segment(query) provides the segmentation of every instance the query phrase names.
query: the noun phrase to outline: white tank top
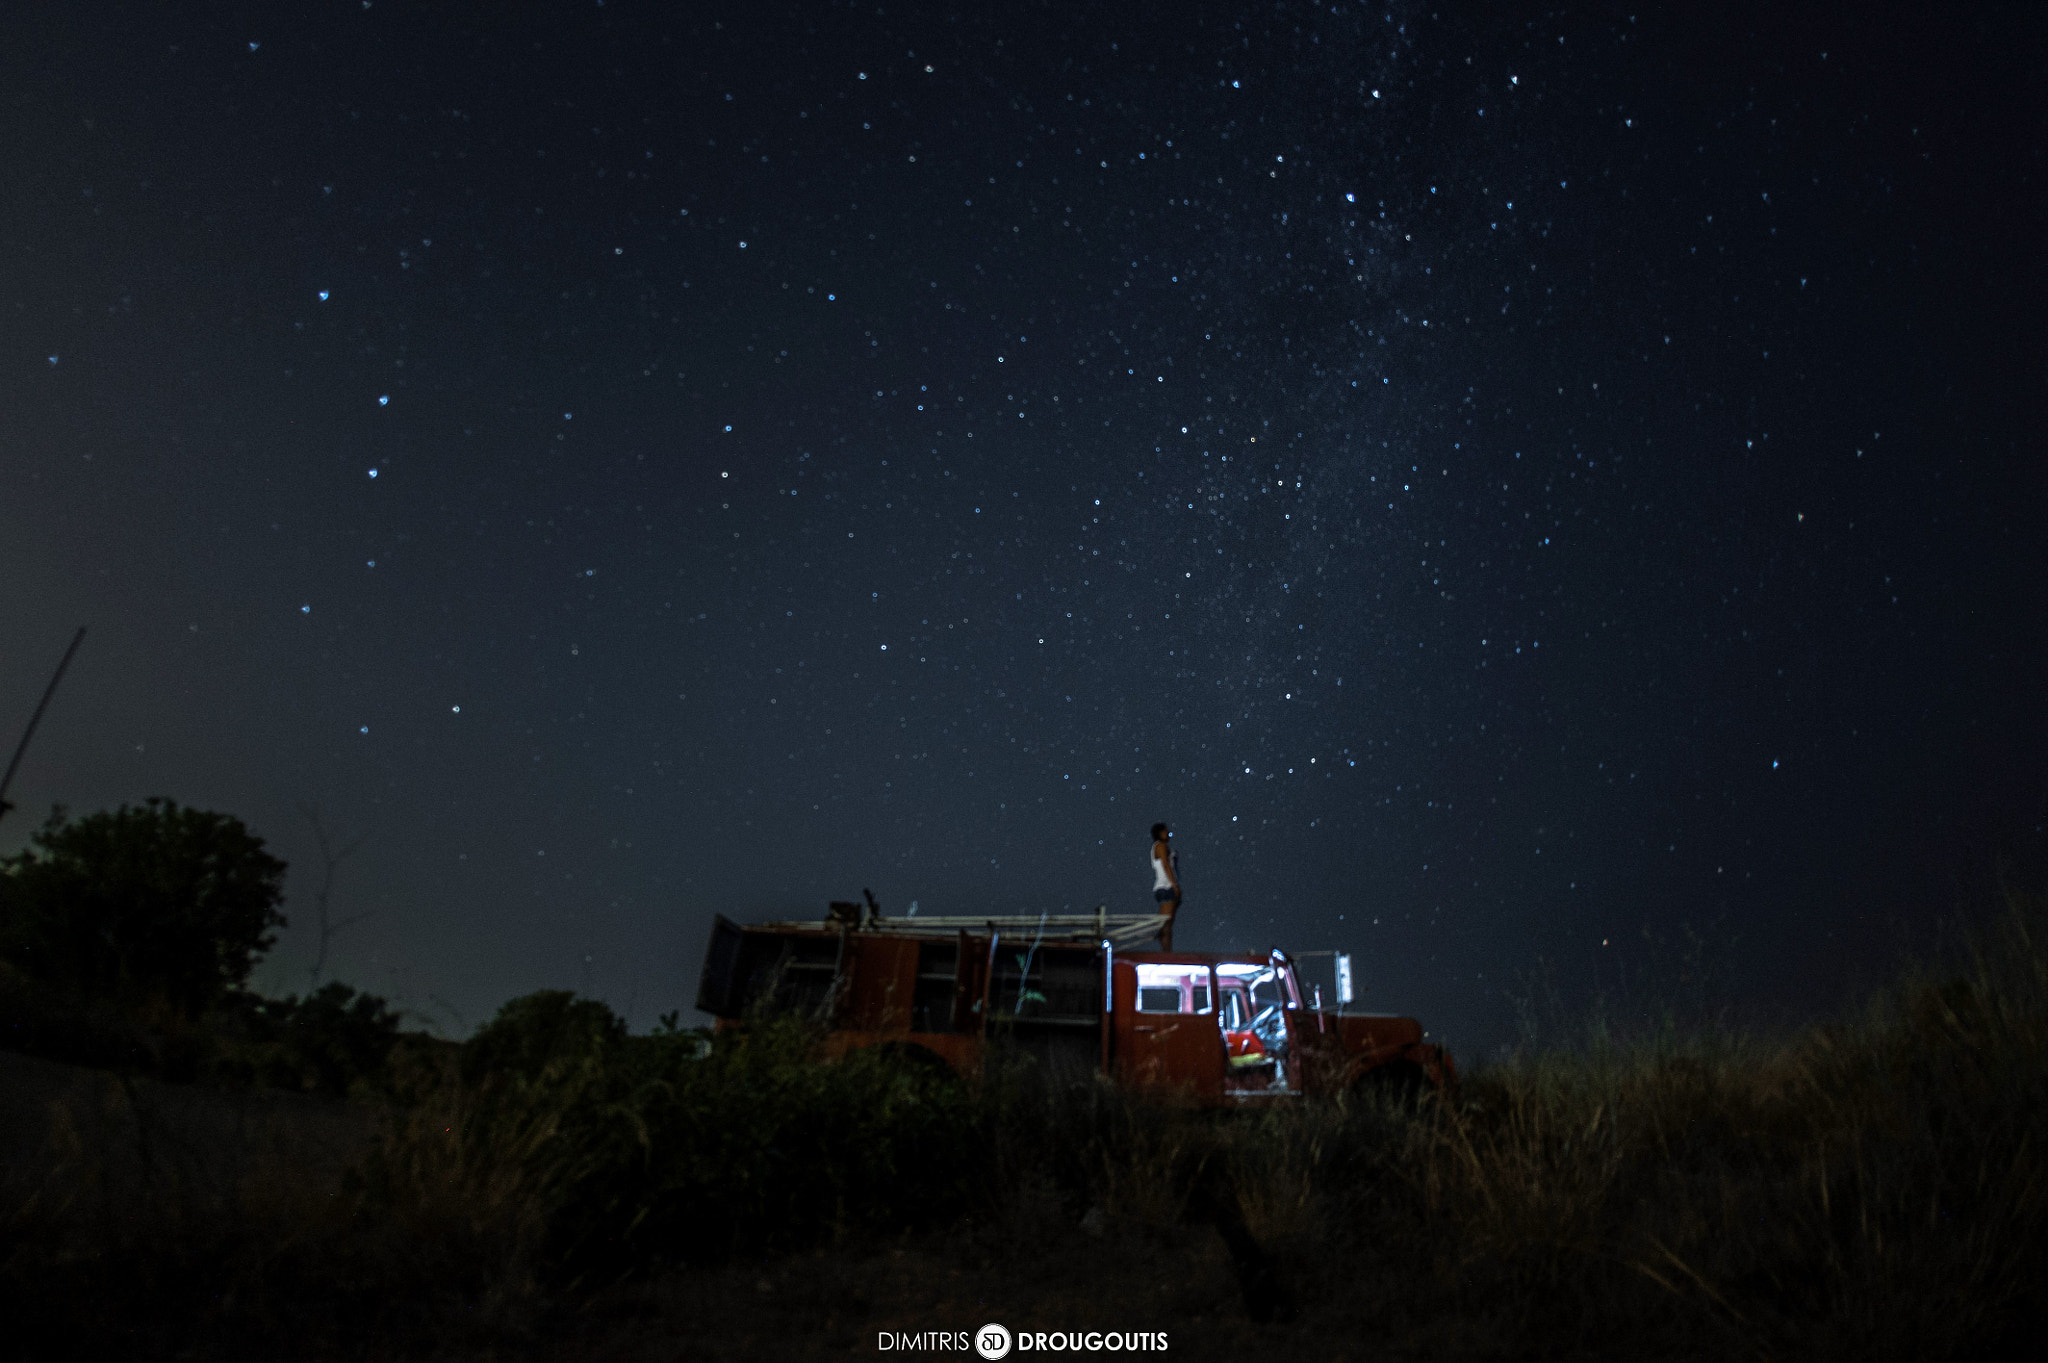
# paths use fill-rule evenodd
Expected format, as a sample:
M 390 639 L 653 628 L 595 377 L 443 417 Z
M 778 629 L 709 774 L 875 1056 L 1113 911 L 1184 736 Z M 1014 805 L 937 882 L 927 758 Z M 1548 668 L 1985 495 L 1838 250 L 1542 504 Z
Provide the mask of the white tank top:
M 1155 891 L 1173 888 L 1173 882 L 1168 873 L 1165 861 L 1159 856 L 1155 850 L 1150 859 L 1155 876 Z M 1169 848 L 1169 856 L 1174 855 Z

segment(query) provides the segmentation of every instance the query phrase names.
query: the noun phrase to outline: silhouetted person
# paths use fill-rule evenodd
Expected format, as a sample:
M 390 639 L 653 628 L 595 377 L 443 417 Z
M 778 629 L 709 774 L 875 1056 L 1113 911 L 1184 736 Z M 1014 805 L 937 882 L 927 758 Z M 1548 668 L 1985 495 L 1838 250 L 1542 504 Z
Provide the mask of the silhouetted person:
M 1170 845 L 1171 829 L 1165 822 L 1152 825 L 1151 862 L 1155 880 L 1154 893 L 1160 915 L 1164 918 L 1160 933 L 1161 946 L 1171 951 L 1174 919 L 1182 899 L 1182 891 L 1177 868 L 1177 856 Z

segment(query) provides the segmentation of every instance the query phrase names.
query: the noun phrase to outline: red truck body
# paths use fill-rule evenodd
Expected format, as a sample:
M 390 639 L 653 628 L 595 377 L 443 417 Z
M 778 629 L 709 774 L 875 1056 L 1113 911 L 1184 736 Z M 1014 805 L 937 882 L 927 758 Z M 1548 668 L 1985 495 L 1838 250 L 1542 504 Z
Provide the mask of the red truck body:
M 1410 1091 L 1446 1086 L 1455 1078 L 1452 1061 L 1412 1017 L 1319 1009 L 1304 994 L 1294 958 L 1279 950 L 1232 953 L 1156 951 L 1157 916 L 1108 914 L 995 918 L 885 918 L 839 903 L 825 922 L 777 922 L 743 927 L 720 916 L 711 935 L 697 1006 L 730 1028 L 760 1009 L 801 1013 L 826 1025 L 830 1055 L 885 1045 L 977 1077 L 994 1054 L 1019 1054 L 1066 1072 L 1104 1074 L 1121 1086 L 1162 1098 L 1214 1106 L 1348 1090 L 1379 1082 Z

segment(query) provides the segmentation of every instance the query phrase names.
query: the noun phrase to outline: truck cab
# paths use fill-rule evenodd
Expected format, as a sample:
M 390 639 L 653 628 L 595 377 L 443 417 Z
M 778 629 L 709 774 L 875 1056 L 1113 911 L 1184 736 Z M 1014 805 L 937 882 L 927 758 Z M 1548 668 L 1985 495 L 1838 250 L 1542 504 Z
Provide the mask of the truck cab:
M 1417 1020 L 1397 1015 L 1332 1011 L 1307 1006 L 1295 962 L 1282 950 L 1261 953 L 1129 953 L 1112 962 L 1109 1022 L 1113 1035 L 1109 1068 L 1123 1086 L 1164 1095 L 1179 1094 L 1203 1104 L 1236 1104 L 1350 1090 L 1388 1067 L 1399 1066 L 1405 1082 L 1413 1072 L 1429 1088 L 1450 1083 L 1453 1071 L 1448 1055 L 1427 1041 Z

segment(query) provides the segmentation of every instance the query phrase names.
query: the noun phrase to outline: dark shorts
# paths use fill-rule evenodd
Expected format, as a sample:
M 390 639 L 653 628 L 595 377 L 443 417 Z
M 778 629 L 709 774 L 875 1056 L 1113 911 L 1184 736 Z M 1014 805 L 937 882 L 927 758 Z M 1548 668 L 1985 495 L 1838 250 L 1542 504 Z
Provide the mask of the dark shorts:
M 1170 888 L 1155 889 L 1155 901 L 1162 904 L 1172 901 L 1178 901 L 1180 894 L 1178 890 Z

